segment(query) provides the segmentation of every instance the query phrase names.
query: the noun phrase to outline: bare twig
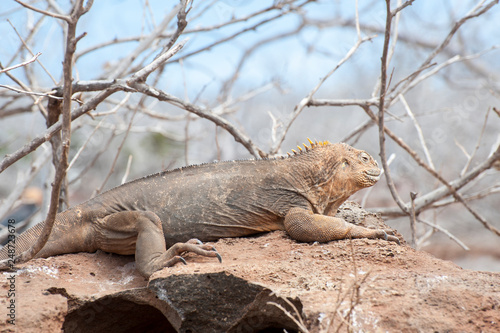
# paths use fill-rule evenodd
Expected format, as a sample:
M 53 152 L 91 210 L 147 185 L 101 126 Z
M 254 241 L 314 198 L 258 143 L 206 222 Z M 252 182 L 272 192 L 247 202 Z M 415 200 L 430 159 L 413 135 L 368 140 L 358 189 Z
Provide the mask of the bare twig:
M 142 93 L 162 101 L 164 101 L 177 106 L 187 111 L 209 120 L 228 131 L 236 141 L 240 143 L 255 157 L 266 157 L 267 155 L 264 151 L 258 148 L 247 135 L 243 133 L 232 124 L 225 119 L 207 110 L 205 110 L 193 104 L 184 101 L 172 95 L 166 93 L 158 89 L 156 89 L 144 83 L 133 83 L 132 87 Z
M 35 138 L 30 142 L 26 144 L 15 152 L 5 156 L 3 160 L 0 163 L 0 173 L 23 157 L 32 152 L 45 142 L 49 140 L 52 136 L 60 131 L 62 127 L 62 121 L 60 120 L 54 124 L 43 133 Z M 89 111 L 93 110 L 100 103 L 109 96 L 121 88 L 118 86 L 111 86 L 111 87 L 99 93 L 77 109 L 72 113 L 71 118 L 73 120 L 79 117 Z
M 66 21 L 69 24 L 71 24 L 71 20 L 69 16 L 63 15 L 58 14 L 43 10 L 37 8 L 18 0 L 13 0 L 15 1 L 24 7 L 25 7 L 36 12 L 52 17 Z
M 143 52 L 147 49 L 150 48 L 153 41 L 159 38 L 159 37 L 168 26 L 172 20 L 181 8 L 181 4 L 179 4 L 170 11 L 164 18 L 160 24 L 156 27 L 152 33 L 141 40 L 135 50 L 126 57 L 120 61 L 116 67 L 110 73 L 106 74 L 106 77 L 113 78 L 118 78 L 122 76 L 128 72 L 132 64 L 137 57 Z M 146 76 L 149 74 L 145 74 L 145 78 Z M 152 62 L 156 63 L 155 61 Z
M 408 6 L 411 6 L 412 4 L 415 0 L 408 0 L 403 4 L 401 4 L 399 0 L 398 3 L 398 7 L 391 12 L 391 15 L 394 16 L 397 14 L 399 14 L 399 12 Z
M 180 5 L 177 16 L 177 28 L 173 35 L 170 38 L 167 44 L 163 48 L 159 55 L 154 58 L 156 59 L 169 51 L 178 39 L 186 27 L 187 25 L 186 17 L 190 9 L 187 9 L 187 5 L 191 2 L 186 0 L 181 0 Z M 172 53 L 175 54 L 176 52 Z
M 448 67 L 453 64 L 459 62 L 466 62 L 469 60 L 477 58 L 486 53 L 499 47 L 495 46 L 488 50 L 467 56 L 456 55 L 438 65 L 436 63 L 430 64 L 425 67 L 418 68 L 418 70 L 399 82 L 396 86 L 392 88 L 389 94 L 392 95 L 394 91 L 396 91 L 399 85 L 410 80 L 411 82 L 398 90 L 398 94 L 404 94 L 410 90 L 418 85 L 425 80 L 431 77 L 443 69 Z M 431 67 L 434 67 L 424 74 L 418 75 Z M 391 100 L 391 104 L 396 102 L 396 98 Z
M 385 127 L 384 122 L 385 100 L 385 95 L 387 87 L 386 85 L 387 77 L 387 61 L 391 30 L 392 16 L 390 6 L 390 0 L 386 0 L 386 26 L 385 31 L 383 51 L 381 59 L 381 72 L 380 85 L 378 122 L 379 130 L 380 157 L 385 174 L 387 184 L 394 200 L 403 212 L 408 213 L 408 209 L 398 194 L 393 181 L 387 162 L 385 142 Z M 367 106 L 365 110 L 369 109 Z
M 67 170 L 69 171 L 77 160 L 88 144 L 93 136 L 95 134 L 102 124 L 104 120 L 104 119 L 96 125 L 91 133 L 86 140 L 79 149 L 69 164 Z
M 422 195 L 415 199 L 416 212 L 420 212 L 439 200 L 459 190 L 492 166 L 495 162 L 500 160 L 500 145 L 498 145 L 496 150 L 484 161 L 461 177 L 447 183 L 449 186 L 444 185 L 426 194 Z M 372 211 L 388 216 L 394 217 L 407 215 L 398 209 L 388 208 L 382 209 L 372 209 Z
M 116 131 L 112 131 L 106 143 L 102 146 L 100 150 L 94 154 L 93 158 L 82 170 L 77 176 L 68 182 L 69 186 L 70 185 L 76 182 L 91 169 L 95 164 L 102 154 L 108 151 L 109 151 L 109 147 L 116 135 Z
M 355 138 L 355 141 L 351 144 L 354 144 L 361 136 L 366 131 L 376 123 L 371 119 L 369 119 L 365 121 L 365 122 L 354 129 L 345 137 L 340 141 L 343 142 L 349 142 Z
M 475 157 L 476 153 L 480 146 L 484 133 L 487 124 L 488 118 L 491 108 L 488 108 L 487 112 L 486 113 L 482 128 L 481 129 L 476 145 L 474 148 L 473 152 L 468 157 L 467 163 L 465 165 L 460 174 L 462 176 L 465 174 L 469 167 L 471 163 L 473 158 Z
M 292 320 L 295 324 L 299 328 L 300 332 L 308 333 L 309 331 L 303 322 L 302 319 L 298 313 L 297 309 L 296 309 L 294 305 L 294 310 L 297 311 L 297 312 L 296 316 L 293 315 L 286 309 L 281 305 L 275 302 L 267 302 L 267 304 L 272 305 L 276 307 L 281 310 L 284 314 Z M 290 301 L 289 304 L 293 305 Z M 285 299 L 286 301 L 286 298 L 282 298 Z
M 31 89 L 25 84 L 20 80 L 15 77 L 9 72 L 5 72 L 4 74 L 17 84 L 25 91 L 31 91 Z M 45 117 L 47 116 L 47 112 L 40 102 L 39 104 L 38 101 L 38 99 L 32 95 L 27 94 L 35 101 L 35 103 L 41 112 L 44 116 Z M 0 62 L 0 68 L 4 68 L 3 67 Z
M 314 95 L 328 78 L 336 72 L 346 61 L 350 59 L 359 47 L 365 42 L 371 40 L 376 36 L 371 36 L 363 38 L 359 37 L 356 43 L 336 65 L 335 67 L 328 72 L 325 76 L 321 78 L 318 84 L 295 106 L 289 121 L 284 127 L 284 129 L 280 137 L 277 141 L 276 146 L 271 150 L 271 154 L 276 154 L 280 148 L 291 126 L 305 107 L 309 105 Z
M 500 110 L 495 107 L 493 107 L 493 111 L 498 115 L 499 118 L 500 116 Z
M 416 227 L 416 219 L 415 206 L 414 201 L 418 194 L 414 192 L 410 192 L 411 205 L 410 210 L 410 217 L 411 235 L 411 243 L 412 247 L 416 248 L 417 243 L 416 240 L 416 232 L 417 234 Z
M 428 67 L 436 56 L 442 52 L 449 44 L 451 40 L 461 26 L 469 20 L 479 16 L 485 13 L 491 9 L 494 5 L 498 3 L 498 0 L 492 0 L 487 4 L 483 6 L 477 6 L 472 9 L 462 18 L 456 22 L 448 34 L 445 38 L 427 57 L 422 63 L 418 69 L 408 78 L 396 94 L 395 98 L 401 93 L 405 93 L 410 85 L 412 85 L 414 81 L 424 68 Z
M 464 193 L 463 198 L 466 202 L 470 202 L 475 200 L 479 200 L 487 197 L 493 194 L 500 193 L 500 182 L 492 186 L 475 193 L 466 195 Z M 441 208 L 456 203 L 456 199 L 452 197 L 450 198 L 442 199 L 432 204 L 429 208 L 434 209 Z
M 126 182 L 127 180 L 130 172 L 130 168 L 132 163 L 133 157 L 133 155 L 129 155 L 127 162 L 126 168 L 123 176 L 121 180 L 121 184 L 127 183 Z
M 419 222 L 425 224 L 433 228 L 438 230 L 446 235 L 451 239 L 454 241 L 465 250 L 468 251 L 471 249 L 459 239 L 444 228 L 436 224 L 423 220 L 419 218 L 419 219 L 416 220 Z
M 111 166 L 109 171 L 100 187 L 96 189 L 95 194 L 99 194 L 102 190 L 107 182 L 114 171 L 115 166 L 117 162 L 118 158 L 125 143 L 129 133 L 132 126 L 133 121 L 137 112 L 133 112 L 132 115 L 128 125 L 127 130 L 126 130 L 123 138 L 117 150 Z
M 39 52 L 33 56 L 33 58 L 19 64 L 6 68 L 0 70 L 0 74 L 17 68 L 25 66 L 37 60 L 37 58 L 42 54 Z
M 28 95 L 40 96 L 45 97 L 62 100 L 63 98 L 49 93 L 45 93 L 33 92 L 20 89 L 16 88 L 6 85 L 0 84 L 0 87 L 14 91 L 18 93 L 20 93 Z
M 11 22 L 10 20 L 7 20 L 15 32 L 22 43 L 23 47 L 33 56 L 35 57 L 35 54 L 26 42 L 21 36 L 16 28 Z M 55 86 L 57 83 L 57 82 L 51 74 L 38 58 L 37 56 L 36 59 L 37 62 L 51 79 Z M 41 53 L 37 53 L 37 55 L 39 54 Z
M 421 145 L 427 160 L 427 162 L 431 168 L 435 170 L 435 167 L 432 161 L 432 158 L 428 149 L 425 139 L 424 135 L 420 126 L 417 121 L 415 116 L 411 110 L 404 96 L 403 94 L 399 95 L 400 99 L 404 106 L 406 111 L 413 123 L 417 132 Z
M 370 272 L 365 273 L 363 277 L 360 280 L 354 253 L 354 248 L 352 240 L 350 242 L 350 257 L 352 265 L 354 279 L 350 284 L 348 288 L 345 292 L 340 291 L 338 295 L 337 303 L 336 307 L 334 311 L 341 320 L 340 326 L 339 324 L 335 332 L 340 332 L 340 330 L 344 324 L 348 326 L 352 330 L 353 314 L 354 310 L 356 306 L 360 303 L 361 297 L 361 287 L 366 281 L 370 275 Z M 346 299 L 349 303 L 349 307 L 344 315 L 340 311 L 340 307 Z
M 174 47 L 163 53 L 152 62 L 151 63 L 132 75 L 128 82 L 144 82 L 151 73 L 157 69 L 175 54 L 180 51 L 187 41 L 187 38 L 178 44 Z
M 216 46 L 224 43 L 234 39 L 248 32 L 257 30 L 257 28 L 278 19 L 291 12 L 297 11 L 313 0 L 306 0 L 302 3 L 294 6 L 287 7 L 289 6 L 284 7 L 282 11 L 268 18 L 262 20 L 253 25 L 236 32 L 229 36 L 220 39 L 215 42 L 209 44 L 196 50 L 183 55 L 172 61 L 178 61 L 192 56 L 211 49 Z M 279 8 L 273 5 L 271 9 Z
M 308 106 L 364 106 L 370 106 L 378 104 L 378 98 L 372 98 L 370 99 L 337 99 L 333 100 L 327 99 L 311 99 L 307 105 Z

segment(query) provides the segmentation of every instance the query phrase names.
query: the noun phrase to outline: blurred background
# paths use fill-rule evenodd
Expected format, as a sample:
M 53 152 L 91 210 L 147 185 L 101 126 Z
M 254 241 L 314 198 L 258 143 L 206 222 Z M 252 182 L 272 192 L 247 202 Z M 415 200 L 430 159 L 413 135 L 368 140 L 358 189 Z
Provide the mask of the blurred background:
M 112 0 L 95 2 L 78 22 L 76 35 L 87 34 L 78 41 L 73 66 L 73 82 L 106 82 L 128 78 L 155 59 L 166 46 L 185 42 L 184 47 L 148 77 L 147 84 L 168 95 L 167 101 L 137 92 L 117 91 L 93 110 L 73 121 L 68 173 L 62 207 L 75 205 L 113 186 L 155 172 L 185 165 L 223 160 L 281 156 L 309 139 L 342 141 L 369 152 L 381 165 L 378 122 L 370 115 L 378 115 L 382 55 L 387 13 L 384 1 L 255 1 L 229 0 L 209 1 Z M 496 1 L 436 1 L 390 1 L 393 12 L 384 123 L 393 136 L 386 134 L 387 158 L 395 189 L 404 204 L 411 207 L 411 191 L 430 202 L 417 202 L 417 224 L 412 230 L 409 217 L 397 206 L 384 177 L 373 187 L 350 198 L 381 214 L 390 226 L 398 229 L 413 246 L 471 269 L 500 271 L 500 237 L 483 225 L 500 229 L 500 161 L 484 166 L 500 143 L 500 34 L 500 10 Z M 5 1 L 0 10 L 0 62 L 3 69 L 38 58 L 17 68 L 0 73 L 0 158 L 17 152 L 47 130 L 47 94 L 55 94 L 54 88 L 61 87 L 67 28 L 64 20 L 46 14 L 67 15 L 76 1 Z M 55 171 L 52 159 L 53 143 L 46 142 L 0 173 L 0 218 L 38 222 L 45 218 Z M 464 182 L 458 191 L 480 220 L 450 194 L 436 195 L 445 185 L 429 169 L 450 183 Z M 73 109 L 79 108 L 99 92 L 84 90 L 74 93 Z M 185 13 L 186 27 L 179 25 L 180 18 Z

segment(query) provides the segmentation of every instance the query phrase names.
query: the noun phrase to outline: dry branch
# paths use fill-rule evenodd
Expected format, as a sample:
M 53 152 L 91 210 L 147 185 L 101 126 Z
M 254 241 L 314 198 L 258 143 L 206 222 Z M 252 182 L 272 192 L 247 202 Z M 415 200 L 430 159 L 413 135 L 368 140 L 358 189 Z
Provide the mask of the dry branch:
M 5 156 L 3 160 L 0 163 L 0 173 L 23 157 L 34 151 L 41 145 L 50 139 L 55 134 L 62 130 L 62 122 L 60 119 L 43 133 L 35 138 L 30 142 L 26 144 L 15 152 Z M 84 114 L 96 108 L 102 101 L 115 92 L 119 90 L 123 90 L 124 88 L 117 85 L 113 85 L 99 93 L 84 104 L 74 110 L 71 115 L 71 119 L 72 121 Z
M 435 167 L 432 161 L 432 158 L 428 149 L 426 142 L 425 137 L 421 128 L 413 112 L 412 111 L 403 95 L 399 95 L 400 99 L 404 106 L 406 111 L 413 123 L 417 131 L 419 140 L 425 155 L 428 163 L 431 169 L 435 170 Z
M 52 94 L 48 93 L 45 93 L 28 91 L 20 89 L 6 85 L 0 84 L 0 87 L 19 93 L 27 95 L 40 96 L 45 97 L 62 100 L 62 97 L 56 96 Z
M 404 203 L 398 194 L 396 189 L 388 166 L 385 142 L 386 138 L 385 137 L 386 128 L 384 124 L 384 114 L 386 106 L 385 102 L 387 86 L 387 72 L 389 45 L 392 21 L 393 17 L 391 13 L 390 4 L 390 0 L 386 0 L 386 25 L 384 39 L 384 43 L 381 60 L 381 66 L 380 89 L 378 109 L 379 144 L 380 154 L 383 169 L 385 173 L 386 182 L 394 200 L 403 212 L 408 213 L 409 209 Z M 364 110 L 368 110 L 367 106 Z
M 463 24 L 472 19 L 484 14 L 491 9 L 494 5 L 498 4 L 499 0 L 492 0 L 487 4 L 483 6 L 484 1 L 481 2 L 468 13 L 454 24 L 450 31 L 445 38 L 427 57 L 422 63 L 416 71 L 411 75 L 408 78 L 397 91 L 392 90 L 388 94 L 392 96 L 391 100 L 396 99 L 398 95 L 402 93 L 406 93 L 410 88 L 417 77 L 428 67 L 438 54 L 440 54 L 449 44 L 451 40 Z
M 25 66 L 37 60 L 37 58 L 42 54 L 39 52 L 33 56 L 33 58 L 19 64 L 6 68 L 0 70 L 0 74 L 17 68 Z
M 235 127 L 235 126 L 225 119 L 208 110 L 203 109 L 191 103 L 184 101 L 177 97 L 164 92 L 158 89 L 156 89 L 144 83 L 132 83 L 131 86 L 138 91 L 149 96 L 169 103 L 203 118 L 207 119 L 219 126 L 223 128 L 232 135 L 236 142 L 241 143 L 254 157 L 266 157 L 267 155 L 264 151 L 257 147 L 248 136 Z
M 500 160 L 500 144 L 493 154 L 492 154 L 484 161 L 468 172 L 464 175 L 454 180 L 449 182 L 449 187 L 444 185 L 426 194 L 422 195 L 415 199 L 416 212 L 420 212 L 431 206 L 432 204 L 453 193 L 450 188 L 455 192 L 459 190 L 463 187 L 468 184 L 486 170 L 492 167 L 495 162 Z M 376 208 L 371 210 L 386 216 L 393 217 L 403 216 L 407 215 L 397 208 Z M 406 204 L 409 208 L 409 204 Z
M 129 73 L 132 63 L 136 60 L 138 56 L 146 50 L 150 48 L 153 41 L 157 40 L 168 26 L 172 20 L 181 9 L 181 5 L 179 4 L 170 11 L 164 18 L 160 24 L 154 29 L 152 33 L 140 40 L 139 45 L 130 54 L 120 61 L 114 69 L 105 74 L 105 77 L 110 78 L 120 78 Z
M 55 18 L 66 21 L 69 25 L 71 20 L 69 16 L 59 14 L 43 10 L 39 9 L 35 7 L 25 3 L 19 0 L 13 0 L 16 2 L 24 7 L 25 7 L 33 11 L 37 12 L 41 14 Z
M 22 263 L 31 259 L 40 251 L 47 241 L 50 235 L 58 211 L 60 190 L 62 185 L 65 181 L 68 164 L 68 157 L 71 138 L 71 121 L 72 85 L 72 74 L 73 58 L 79 37 L 76 37 L 76 26 L 80 17 L 86 13 L 90 8 L 92 1 L 88 0 L 86 6 L 83 5 L 84 0 L 80 0 L 75 3 L 71 14 L 66 21 L 68 25 L 66 41 L 66 47 L 63 65 L 63 93 L 61 129 L 62 131 L 62 145 L 61 154 L 59 158 L 52 189 L 49 210 L 40 236 L 30 249 L 16 256 L 13 261 L 16 263 Z
M 418 222 L 425 224 L 429 226 L 434 229 L 438 230 L 449 237 L 449 238 L 455 242 L 465 250 L 468 251 L 471 249 L 459 239 L 444 228 L 438 225 L 421 219 L 417 219 Z

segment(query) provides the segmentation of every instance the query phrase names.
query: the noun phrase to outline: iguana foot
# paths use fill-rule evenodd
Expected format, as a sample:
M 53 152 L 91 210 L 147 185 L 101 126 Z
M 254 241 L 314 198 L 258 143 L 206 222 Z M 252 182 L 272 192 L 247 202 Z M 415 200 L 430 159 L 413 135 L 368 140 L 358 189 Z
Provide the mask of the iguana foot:
M 199 239 L 192 239 L 184 243 L 177 243 L 167 249 L 160 218 L 154 212 L 146 211 L 124 211 L 115 213 L 98 220 L 96 226 L 96 248 L 109 252 L 126 255 L 135 253 L 136 266 L 138 271 L 145 277 L 149 277 L 155 272 L 165 267 L 170 267 L 180 262 L 186 264 L 186 260 L 181 255 L 186 252 L 192 252 L 202 256 L 213 257 L 217 257 L 220 262 L 222 260 L 220 255 L 213 246 L 203 244 Z
M 314 214 L 312 211 L 297 207 L 290 210 L 285 217 L 284 222 L 285 229 L 292 238 L 299 241 L 312 242 L 312 241 L 325 242 L 335 240 L 355 238 L 383 239 L 387 241 L 392 241 L 400 244 L 399 239 L 394 236 L 393 230 L 374 229 L 370 229 L 347 222 L 340 218 L 318 214 Z
M 221 256 L 213 246 L 203 243 L 197 239 L 192 239 L 184 243 L 177 243 L 172 246 L 165 252 L 152 258 L 146 263 L 137 261 L 137 268 L 143 276 L 148 277 L 152 275 L 153 273 L 166 267 L 171 267 L 180 262 L 184 264 L 187 264 L 186 260 L 181 255 L 187 252 L 191 252 L 202 256 L 211 257 L 217 257 L 220 263 L 222 260 Z

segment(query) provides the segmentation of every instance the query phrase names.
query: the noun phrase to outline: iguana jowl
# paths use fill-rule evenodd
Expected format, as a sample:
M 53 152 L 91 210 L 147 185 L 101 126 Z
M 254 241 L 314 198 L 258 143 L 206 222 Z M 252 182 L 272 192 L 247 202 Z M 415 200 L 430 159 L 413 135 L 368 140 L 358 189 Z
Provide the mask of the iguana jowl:
M 324 242 L 349 238 L 376 238 L 400 242 L 390 231 L 370 229 L 354 225 L 334 216 L 338 208 L 347 198 L 360 189 L 371 186 L 379 179 L 381 172 L 377 164 L 369 154 L 342 143 L 311 142 L 311 146 L 284 158 L 222 162 L 192 166 L 154 174 L 119 186 L 58 214 L 49 240 L 36 257 L 47 257 L 64 253 L 105 251 L 125 255 L 135 254 L 136 266 L 140 273 L 147 277 L 156 271 L 184 260 L 180 255 L 187 251 L 210 257 L 220 257 L 214 248 L 199 241 L 211 241 L 226 237 L 235 237 L 283 229 L 295 240 L 308 242 L 313 241 Z M 41 233 L 44 221 L 20 235 L 16 242 L 16 252 L 20 253 L 29 248 Z M 7 259 L 5 248 L 0 251 L 0 259 Z

